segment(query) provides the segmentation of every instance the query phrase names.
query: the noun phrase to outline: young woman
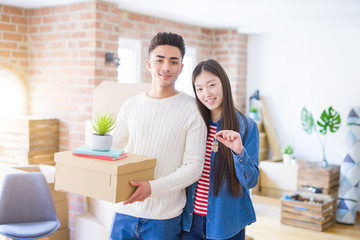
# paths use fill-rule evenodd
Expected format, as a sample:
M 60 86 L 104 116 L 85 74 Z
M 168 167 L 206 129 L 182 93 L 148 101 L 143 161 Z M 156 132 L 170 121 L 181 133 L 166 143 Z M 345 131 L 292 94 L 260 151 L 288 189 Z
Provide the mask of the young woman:
M 237 110 L 234 106 L 229 78 L 224 70 L 216 60 L 208 60 L 199 63 L 194 70 L 192 81 L 198 108 L 208 128 L 208 134 L 203 172 L 200 180 L 187 188 L 187 202 L 182 215 L 182 239 L 245 239 L 244 227 L 256 221 L 254 209 L 249 194 L 249 189 L 257 184 L 259 173 L 258 165 L 259 145 L 259 135 L 256 123 Z

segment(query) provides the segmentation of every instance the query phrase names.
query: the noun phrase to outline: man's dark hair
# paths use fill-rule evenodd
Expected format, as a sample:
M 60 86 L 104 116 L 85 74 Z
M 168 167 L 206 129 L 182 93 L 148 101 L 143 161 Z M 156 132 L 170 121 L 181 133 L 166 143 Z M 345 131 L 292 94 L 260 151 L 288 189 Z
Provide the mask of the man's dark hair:
M 182 36 L 179 35 L 174 33 L 168 32 L 158 32 L 153 38 L 150 43 L 149 50 L 149 54 L 157 47 L 163 45 L 168 45 L 176 47 L 180 50 L 180 52 L 183 60 L 185 53 L 185 44 L 183 39 Z

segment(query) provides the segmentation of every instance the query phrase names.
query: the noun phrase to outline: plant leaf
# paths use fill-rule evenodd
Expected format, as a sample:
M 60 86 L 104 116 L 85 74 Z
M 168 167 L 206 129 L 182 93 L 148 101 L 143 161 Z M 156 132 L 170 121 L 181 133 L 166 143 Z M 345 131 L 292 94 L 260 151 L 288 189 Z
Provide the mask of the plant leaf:
M 100 135 L 104 135 L 114 129 L 116 124 L 116 118 L 115 118 L 113 113 L 108 114 L 106 110 L 104 113 L 98 113 L 92 125 L 95 131 L 96 132 Z
M 317 125 L 320 127 L 319 131 L 320 133 L 325 135 L 327 133 L 327 129 L 329 120 L 329 117 L 325 110 L 324 110 L 321 115 L 320 118 L 322 121 L 323 122 L 317 121 Z
M 303 129 L 303 130 L 309 134 L 311 134 L 315 126 L 313 117 L 311 112 L 309 112 L 304 106 L 301 112 L 301 121 Z
M 330 132 L 336 132 L 340 127 L 341 123 L 341 119 L 339 113 L 332 108 L 332 106 L 330 106 L 328 110 L 328 112 L 326 112 L 326 110 L 323 111 L 320 118 L 323 121 L 317 121 L 317 125 L 321 128 L 319 131 L 320 133 L 325 134 L 327 133 L 327 128 L 329 128 Z

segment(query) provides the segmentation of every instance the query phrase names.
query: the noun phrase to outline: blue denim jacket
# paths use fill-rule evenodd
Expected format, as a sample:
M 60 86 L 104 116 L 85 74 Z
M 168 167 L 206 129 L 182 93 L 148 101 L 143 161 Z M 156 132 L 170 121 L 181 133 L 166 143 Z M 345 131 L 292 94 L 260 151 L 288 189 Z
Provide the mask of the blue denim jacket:
M 243 152 L 240 156 L 233 153 L 237 178 L 242 186 L 243 194 L 241 197 L 236 197 L 227 191 L 227 181 L 225 181 L 217 197 L 214 194 L 210 175 L 210 186 L 208 198 L 207 218 L 206 229 L 206 237 L 214 239 L 224 239 L 232 237 L 239 232 L 246 226 L 256 221 L 255 213 L 252 202 L 249 195 L 249 189 L 254 187 L 257 183 L 259 174 L 258 164 L 259 148 L 259 134 L 257 124 L 251 118 L 247 117 L 248 126 L 248 130 L 245 142 L 243 142 L 244 148 Z M 182 229 L 189 232 L 191 228 L 197 181 L 187 188 L 187 201 L 182 216 Z M 240 132 L 243 141 L 246 125 L 244 119 L 237 112 L 240 125 Z M 211 152 L 211 165 L 213 165 L 215 152 Z M 221 128 L 221 119 L 217 123 L 218 132 Z

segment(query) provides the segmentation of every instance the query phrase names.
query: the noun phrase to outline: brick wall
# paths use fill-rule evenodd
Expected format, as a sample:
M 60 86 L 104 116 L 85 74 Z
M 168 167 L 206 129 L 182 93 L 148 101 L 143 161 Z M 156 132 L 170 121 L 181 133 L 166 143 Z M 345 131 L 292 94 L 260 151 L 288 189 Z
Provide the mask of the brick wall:
M 238 34 L 236 30 L 227 29 L 225 30 L 214 30 L 212 42 L 212 56 L 221 63 L 228 75 L 231 82 L 233 98 L 237 109 L 245 113 L 246 105 L 246 73 L 247 51 L 247 35 L 242 34 Z
M 93 2 L 47 8 L 35 9 L 29 10 L 29 29 L 30 63 L 29 91 L 30 101 L 30 113 L 34 115 L 41 115 L 57 117 L 61 120 L 60 139 L 61 150 L 72 148 L 83 144 L 85 127 L 84 121 L 91 118 L 92 104 L 92 91 L 96 84 L 95 78 L 96 54 L 96 3 Z
M 245 111 L 246 60 L 247 37 L 231 29 L 215 30 L 180 23 L 121 10 L 115 4 L 98 1 L 28 10 L 0 5 L 1 20 L 0 25 L 0 67 L 10 70 L 20 78 L 28 86 L 29 100 L 29 107 L 28 112 L 33 115 L 48 116 L 59 118 L 61 123 L 60 138 L 60 150 L 72 149 L 84 143 L 85 121 L 91 119 L 92 111 L 92 91 L 103 80 L 117 81 L 117 70 L 114 64 L 105 63 L 105 52 L 112 52 L 116 54 L 118 46 L 118 38 L 135 38 L 142 41 L 142 60 L 141 77 L 143 82 L 151 82 L 151 77 L 146 68 L 145 62 L 148 55 L 147 51 L 149 42 L 158 31 L 166 31 L 178 33 L 184 37 L 186 45 L 197 49 L 197 60 L 201 61 L 209 58 L 215 58 L 223 65 L 231 80 L 237 107 L 241 110 Z M 84 197 L 69 193 L 70 211 L 70 229 L 73 225 L 73 216 L 85 211 Z

